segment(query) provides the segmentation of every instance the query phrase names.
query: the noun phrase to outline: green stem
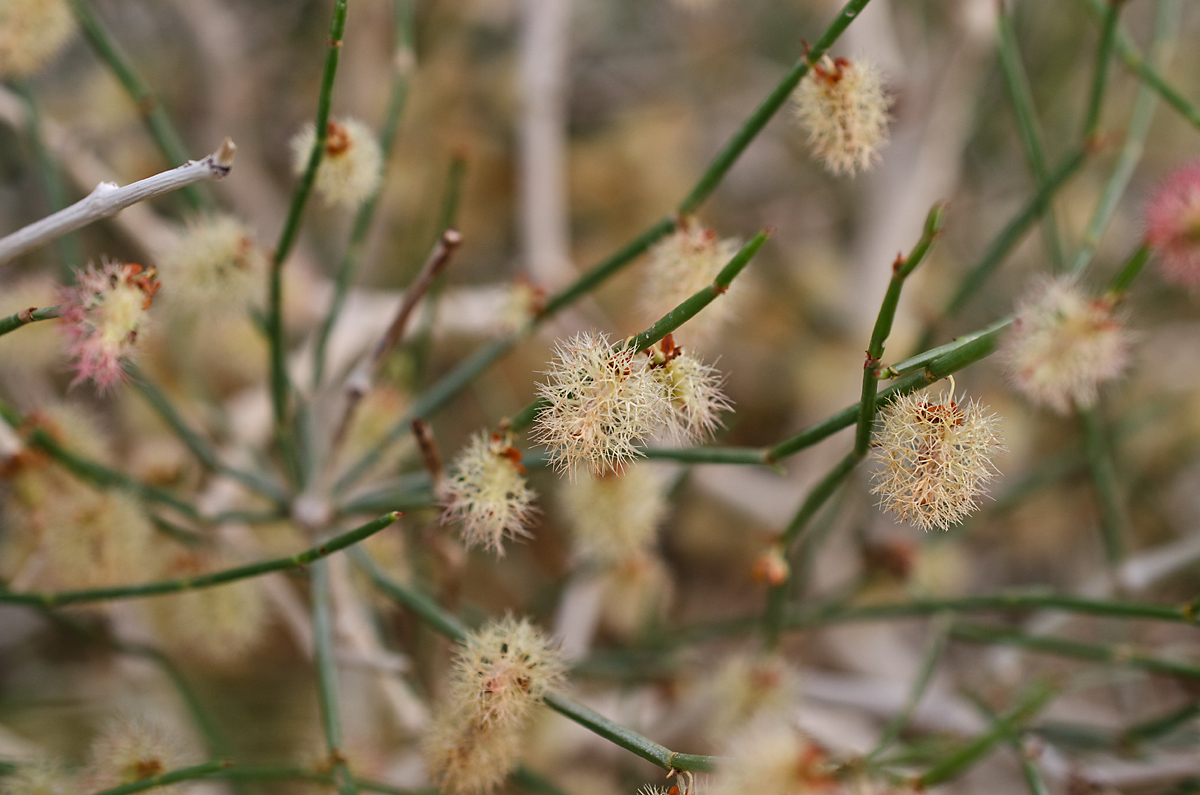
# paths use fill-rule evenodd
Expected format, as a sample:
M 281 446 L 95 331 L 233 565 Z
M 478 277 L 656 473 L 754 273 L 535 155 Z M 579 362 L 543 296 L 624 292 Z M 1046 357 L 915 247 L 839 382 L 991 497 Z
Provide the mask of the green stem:
M 256 473 L 241 470 L 220 460 L 215 450 L 207 441 L 189 427 L 171 402 L 140 369 L 130 363 L 126 363 L 124 368 L 129 375 L 135 388 L 167 424 L 197 460 L 209 471 L 222 473 L 237 480 L 250 489 L 274 502 L 277 508 L 285 508 L 289 499 L 282 488 Z
M 689 215 L 699 208 L 712 192 L 748 146 L 787 100 L 810 69 L 833 45 L 849 25 L 867 5 L 870 0 L 849 0 L 838 15 L 814 45 L 792 67 L 776 87 L 736 132 L 710 165 L 688 196 L 679 204 L 678 211 L 680 215 Z
M 1086 456 L 1100 509 L 1100 526 L 1107 560 L 1110 567 L 1117 567 L 1125 557 L 1125 522 L 1118 493 L 1119 489 L 1105 429 L 1095 407 L 1077 410 L 1077 416 L 1084 438 Z
M 152 137 L 166 161 L 174 168 L 189 161 L 188 150 L 159 100 L 112 35 L 95 14 L 88 0 L 70 0 L 75 17 L 85 37 L 98 55 L 110 68 L 134 103 Z M 197 185 L 188 185 L 181 190 L 191 210 L 198 210 L 213 206 L 212 198 L 201 191 Z
M 92 795 L 127 795 L 169 785 L 178 782 L 194 780 L 208 777 L 228 767 L 233 763 L 223 760 L 206 762 L 202 764 L 173 771 L 159 775 L 147 777 L 131 783 L 97 792 Z
M 217 772 L 207 776 L 208 780 L 245 781 L 307 781 L 334 786 L 334 775 L 327 772 L 282 765 L 252 765 L 232 764 Z M 434 790 L 415 790 L 393 786 L 385 783 L 355 777 L 354 782 L 360 791 L 383 793 L 387 795 L 438 795 Z
M 620 746 L 668 770 L 711 771 L 715 762 L 715 757 L 677 753 L 627 728 L 560 694 L 552 692 L 543 697 L 543 703 L 584 727 Z M 439 634 L 461 643 L 469 630 L 459 618 L 443 608 L 422 592 L 399 584 L 384 574 L 363 551 L 351 550 L 351 559 L 372 581 L 381 592 L 407 607 Z
M 1117 55 L 1129 70 L 1139 77 L 1142 82 L 1153 90 L 1191 124 L 1200 130 L 1200 110 L 1164 79 L 1157 67 L 1141 54 L 1126 32 L 1118 26 L 1115 42 Z M 1108 12 L 1109 0 L 1084 0 L 1090 11 L 1099 18 L 1103 19 Z
M 992 241 L 980 259 L 967 271 L 954 294 L 947 303 L 942 316 L 949 317 L 958 312 L 1016 246 L 1033 223 L 1045 213 L 1054 195 L 1082 167 L 1090 151 L 1081 147 L 1066 155 L 1059 166 L 1026 204 L 1001 230 Z M 918 345 L 919 349 L 928 348 L 932 340 L 932 330 L 927 330 Z
M 876 396 L 877 405 L 887 402 L 901 395 L 921 389 L 993 353 L 1001 335 L 1012 320 L 1003 319 L 982 330 L 959 338 L 953 342 L 936 349 L 936 358 L 930 359 L 924 354 L 897 364 L 894 369 L 909 372 Z M 854 404 L 782 441 L 767 450 L 767 463 L 775 463 L 819 442 L 856 422 L 861 413 L 860 404 Z
M 412 511 L 438 506 L 438 500 L 432 489 L 428 473 L 421 472 L 410 482 L 406 482 L 398 486 L 379 488 L 353 497 L 338 506 L 336 516 L 352 516 L 358 514 L 372 514 L 388 509 Z
M 1002 69 L 1012 102 L 1023 149 L 1037 187 L 1041 189 L 1048 182 L 1049 176 L 1046 155 L 1031 88 L 1021 58 L 1011 18 L 1011 11 L 1001 7 L 997 17 L 998 46 Z M 1057 272 L 1065 268 L 1065 257 L 1053 207 L 1048 203 L 1042 224 L 1047 249 Z
M 673 460 L 691 464 L 707 463 L 718 464 L 768 465 L 768 450 L 761 448 L 703 446 L 699 447 L 672 449 L 668 448 L 648 448 L 643 451 L 647 459 Z
M 40 107 L 28 80 L 14 81 L 14 86 L 26 106 L 27 116 L 26 132 L 33 150 L 34 158 L 50 210 L 56 212 L 68 206 L 67 194 L 60 168 L 47 148 L 41 118 Z M 56 238 L 55 242 L 61 258 L 61 273 L 63 282 L 70 285 L 74 280 L 74 272 L 82 268 L 85 260 L 77 234 L 70 232 Z
M 938 663 L 947 645 L 952 618 L 950 614 L 938 614 L 930 629 L 930 634 L 927 640 L 918 674 L 912 685 L 905 703 L 900 711 L 895 714 L 885 727 L 877 744 L 867 757 L 867 763 L 872 762 L 894 742 L 909 722 L 931 682 Z
M 863 371 L 861 395 L 854 451 L 860 458 L 866 456 L 869 450 L 876 413 L 876 391 L 880 373 L 880 364 L 887 339 L 890 335 L 904 282 L 925 258 L 943 225 L 944 205 L 936 204 L 928 214 L 921 237 L 907 258 L 898 257 L 892 266 L 892 275 L 878 314 L 867 350 Z
M 305 169 L 293 193 L 287 216 L 272 258 L 270 273 L 268 310 L 266 324 L 270 346 L 271 384 L 272 405 L 276 436 L 286 456 L 291 449 L 287 441 L 287 412 L 290 388 L 286 367 L 286 355 L 282 311 L 282 268 L 297 238 L 304 210 L 315 183 L 316 173 L 325 152 L 333 89 L 346 22 L 348 0 L 335 0 L 327 50 L 315 121 L 315 141 Z
M 1189 723 L 1200 714 L 1200 701 L 1193 701 L 1162 716 L 1141 722 L 1129 727 L 1119 735 L 1118 745 L 1128 746 L 1151 742 L 1165 737 Z
M 1093 138 L 1098 133 L 1105 92 L 1109 64 L 1119 23 L 1120 12 L 1125 0 L 1106 0 L 1100 44 L 1098 48 L 1092 85 L 1084 123 L 1083 136 L 1085 140 Z
M 863 458 L 853 450 L 844 457 L 811 489 L 786 529 L 779 543 L 785 553 L 793 547 L 809 522 Z M 783 629 L 787 602 L 791 584 L 793 567 L 789 566 L 788 574 L 783 583 L 770 587 L 767 597 L 767 603 L 762 620 L 766 647 L 772 649 L 777 646 Z
M 1126 292 L 1134 280 L 1140 273 L 1149 259 L 1151 253 L 1149 247 L 1143 243 L 1131 254 L 1108 286 L 1108 294 L 1118 298 Z
M 1010 645 L 1037 652 L 1091 661 L 1109 665 L 1128 667 L 1154 673 L 1189 679 L 1200 679 L 1200 666 L 1138 654 L 1123 646 L 1104 646 L 1084 643 L 1056 637 L 1032 635 L 1003 627 L 988 625 L 959 623 L 953 628 L 952 635 L 955 639 L 975 643 Z
M 383 181 L 360 207 L 354 221 L 348 245 L 334 280 L 334 290 L 330 305 L 319 329 L 315 345 L 312 385 L 315 390 L 323 380 L 329 336 L 342 311 L 346 295 L 363 255 L 368 237 L 383 188 Z M 380 147 L 384 157 L 383 174 L 387 172 L 415 64 L 415 50 L 413 42 L 412 0 L 394 0 L 395 45 L 392 62 L 394 69 L 389 103 L 379 139 Z
M 346 533 L 334 537 L 319 545 L 292 556 L 267 560 L 197 576 L 135 585 L 109 587 L 72 591 L 50 592 L 20 592 L 0 590 L 0 603 L 33 605 L 48 608 L 80 603 L 144 597 L 211 587 L 254 577 L 273 572 L 297 568 L 313 562 L 353 545 L 384 529 L 399 518 L 399 513 L 392 513 L 378 518 Z
M 714 769 L 717 757 L 677 753 L 603 716 L 596 712 L 557 693 L 552 692 L 542 697 L 545 704 L 566 717 L 615 744 L 667 770 L 710 772 Z
M 35 426 L 29 429 L 26 435 L 26 444 L 44 452 L 77 477 L 102 489 L 121 489 L 136 495 L 141 499 L 170 507 L 193 520 L 202 520 L 198 510 L 192 505 L 167 491 L 141 482 L 123 473 L 64 448 L 46 431 Z M 0 404 L 0 415 L 13 429 L 22 429 L 27 423 L 15 410 Z
M 1156 106 L 1156 95 L 1151 87 L 1143 85 L 1138 91 L 1125 139 L 1112 174 L 1100 198 L 1084 236 L 1083 243 L 1071 266 L 1071 272 L 1077 275 L 1082 273 L 1090 263 L 1104 233 L 1108 226 L 1144 152 L 1145 143 Z M 1153 40 L 1151 46 L 1151 58 L 1157 64 L 1165 59 L 1165 54 L 1178 21 L 1178 5 L 1174 2 L 1160 2 L 1157 8 Z M 1111 0 L 1111 8 L 1119 5 L 1125 0 Z
M 1030 685 L 1018 698 L 1016 704 L 996 720 L 991 729 L 959 750 L 950 754 L 927 771 L 914 782 L 919 789 L 931 787 L 959 776 L 993 750 L 995 746 L 1010 736 L 1016 728 L 1026 723 L 1046 705 L 1057 692 L 1047 680 Z
M 30 307 L 6 317 L 0 318 L 0 336 L 34 322 L 59 318 L 63 314 L 65 307 L 60 305 L 41 308 Z
M 331 598 L 328 562 L 323 560 L 315 563 L 311 571 L 311 592 L 314 640 L 319 702 L 322 727 L 337 789 L 340 795 L 356 795 L 358 790 L 343 754 L 343 740 L 337 688 L 337 674 L 331 610 Z

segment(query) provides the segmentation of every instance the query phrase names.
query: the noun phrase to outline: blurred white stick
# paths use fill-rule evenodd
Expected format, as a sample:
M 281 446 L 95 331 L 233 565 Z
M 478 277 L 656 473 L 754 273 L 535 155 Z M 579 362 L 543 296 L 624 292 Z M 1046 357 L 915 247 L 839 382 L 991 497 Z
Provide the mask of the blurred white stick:
M 566 204 L 565 81 L 570 0 L 525 0 L 520 53 L 520 86 L 523 102 L 520 161 L 521 220 L 524 254 L 529 275 L 536 284 L 552 287 L 566 283 L 572 277 Z
M 0 239 L 0 264 L 65 234 L 98 220 L 115 215 L 126 207 L 198 182 L 224 178 L 230 171 L 236 147 L 227 137 L 217 151 L 198 161 L 192 161 L 173 169 L 122 187 L 110 182 L 101 182 L 82 200 Z

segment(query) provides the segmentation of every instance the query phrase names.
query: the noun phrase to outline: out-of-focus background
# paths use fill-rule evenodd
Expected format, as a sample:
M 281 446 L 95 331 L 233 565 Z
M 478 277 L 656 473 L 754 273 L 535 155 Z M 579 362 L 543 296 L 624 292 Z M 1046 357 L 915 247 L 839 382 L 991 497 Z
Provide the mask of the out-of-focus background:
M 406 346 L 389 359 L 360 443 L 374 439 L 417 393 L 500 330 L 505 290 L 518 278 L 554 291 L 673 210 L 720 147 L 831 20 L 840 4 L 807 0 L 617 0 L 605 2 L 466 0 L 415 3 L 415 68 L 383 194 L 330 370 L 337 377 L 382 325 L 433 243 L 454 160 L 465 167 L 457 218 L 465 242 L 448 271 L 432 347 Z M 996 2 L 872 2 L 832 50 L 877 64 L 893 99 L 891 137 L 873 171 L 853 179 L 828 176 L 784 107 L 697 215 L 723 237 L 747 239 L 766 226 L 773 235 L 728 296 L 738 318 L 700 351 L 721 370 L 732 405 L 719 444 L 767 446 L 858 400 L 863 353 L 896 256 L 915 245 L 930 206 L 946 201 L 945 233 L 906 288 L 884 362 L 906 358 L 929 326 L 937 345 L 1000 318 L 1054 260 L 1037 225 L 959 314 L 941 315 L 960 278 L 1036 190 L 997 57 Z M 1195 598 L 1200 547 L 1200 298 L 1162 280 L 1151 264 L 1120 310 L 1137 337 L 1129 376 L 1102 392 L 1130 553 L 1114 578 L 1107 573 L 1096 502 L 1075 421 L 1032 408 L 1010 390 L 993 356 L 958 374 L 957 389 L 997 412 L 1006 447 L 991 498 L 958 529 L 925 534 L 878 511 L 867 468 L 855 474 L 816 521 L 825 540 L 805 576 L 810 601 L 853 587 L 859 600 L 946 597 L 1025 585 L 1175 604 Z M 509 544 L 504 558 L 473 549 L 447 595 L 464 615 L 527 613 L 572 639 L 583 663 L 574 683 L 584 701 L 674 749 L 713 754 L 718 741 L 707 732 L 711 677 L 729 653 L 754 649 L 754 638 L 695 644 L 665 655 L 620 655 L 692 623 L 753 614 L 764 600 L 752 566 L 793 515 L 809 486 L 846 452 L 850 430 L 786 461 L 781 469 L 648 462 L 671 499 L 652 559 L 604 580 L 571 555 L 563 478 L 544 468 L 531 473 L 542 514 L 530 540 Z M 295 181 L 288 139 L 314 115 L 331 4 L 226 0 L 99 0 L 94 5 L 200 158 L 229 135 L 239 147 L 232 175 L 211 187 L 223 208 L 250 224 L 263 247 L 277 240 Z M 117 709 L 151 712 L 189 734 L 187 711 L 158 666 L 83 639 L 33 610 L 0 609 L 0 758 L 41 751 L 80 764 L 97 729 Z M 322 750 L 304 615 L 296 584 L 278 578 L 243 653 L 175 656 L 243 760 L 312 762 Z M 1195 701 L 1196 682 L 982 645 L 952 643 L 913 722 L 915 736 L 980 732 L 988 725 L 964 692 L 1003 704 L 1022 683 L 1047 670 L 1069 684 L 1039 722 L 1113 730 Z M 840 755 L 866 752 L 916 676 L 929 624 L 918 618 L 788 634 L 783 651 L 802 672 L 794 715 L 805 730 Z M 239 449 L 259 449 L 268 420 L 265 343 L 250 317 L 180 319 L 158 300 L 140 362 L 210 435 Z M 22 411 L 68 402 L 100 426 L 110 461 L 149 481 L 197 495 L 207 483 L 198 467 L 131 388 L 104 398 L 70 382 L 56 329 L 45 323 L 0 338 L 0 391 Z M 104 178 L 127 183 L 166 167 L 126 93 L 80 37 L 30 81 L 74 199 Z M 357 770 L 407 787 L 421 782 L 414 732 L 387 680 L 401 676 L 420 700 L 439 690 L 449 652 L 408 613 L 364 599 L 397 657 L 342 660 L 347 752 Z M 529 402 L 557 340 L 584 329 L 625 338 L 653 321 L 640 310 L 645 263 L 640 260 L 522 344 L 431 421 L 444 456 Z M 1013 2 L 1012 20 L 1052 169 L 1078 145 L 1101 26 L 1087 3 Z M 1200 130 L 1159 101 L 1145 145 L 1084 282 L 1098 291 L 1141 240 L 1145 200 L 1169 172 L 1200 154 Z M 1137 758 L 1118 748 L 1087 752 L 1046 731 L 1044 765 L 1056 793 L 1081 765 L 1123 791 L 1160 791 L 1200 772 L 1195 723 L 1189 723 Z M 630 791 L 654 777 L 654 768 L 550 715 L 528 745 L 527 762 L 574 795 Z M 392 3 L 352 0 L 333 101 L 334 114 L 381 125 L 393 73 Z M 1051 202 L 1067 258 L 1078 249 L 1119 156 L 1140 82 L 1114 58 L 1095 152 Z M 313 201 L 285 277 L 289 340 L 302 351 L 325 310 L 352 216 Z M 0 104 L 0 230 L 12 231 L 49 212 L 19 104 L 10 92 Z M 152 263 L 161 240 L 186 214 L 170 195 L 78 233 L 86 256 Z M 1184 662 L 1200 660 L 1195 628 L 1040 617 L 1032 628 Z M 456 549 L 433 508 L 404 517 L 402 538 L 376 553 L 401 575 L 445 585 Z M 0 269 L 0 315 L 53 302 L 60 253 L 49 245 Z M 1184 3 L 1163 77 L 1193 102 L 1200 102 L 1200 5 Z M 180 615 L 155 623 L 152 602 L 117 604 L 104 617 L 115 636 L 170 647 Z M 946 791 L 1026 792 L 1015 757 L 999 752 Z M 302 548 L 303 534 L 284 521 L 230 532 L 248 557 Z M 1154 2 L 1125 3 L 1120 22 L 1143 51 L 1151 36 Z M 403 444 L 379 471 L 379 479 L 421 469 L 413 449 Z M 68 614 L 86 625 L 102 617 L 98 608 Z

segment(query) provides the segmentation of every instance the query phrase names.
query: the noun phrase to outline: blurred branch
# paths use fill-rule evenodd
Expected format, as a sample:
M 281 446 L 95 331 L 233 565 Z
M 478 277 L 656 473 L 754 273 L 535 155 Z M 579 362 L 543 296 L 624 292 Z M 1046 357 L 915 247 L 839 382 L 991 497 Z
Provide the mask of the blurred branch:
M 358 790 L 344 755 L 337 682 L 337 675 L 330 601 L 330 584 L 328 562 L 323 560 L 315 562 L 312 568 L 310 589 L 319 703 L 322 728 L 335 785 L 340 795 L 357 795 Z
M 314 390 L 323 380 L 329 338 L 343 308 L 346 294 L 359 266 L 386 181 L 381 179 L 378 187 L 361 205 L 355 217 L 348 244 L 334 280 L 334 287 L 330 305 L 318 331 L 314 353 L 312 384 Z M 393 9 L 395 23 L 392 86 L 384 123 L 380 133 L 379 143 L 383 156 L 383 174 L 387 173 L 416 62 L 413 38 L 412 0 L 395 0 Z
M 115 215 L 126 207 L 202 181 L 224 178 L 230 172 L 236 147 L 228 137 L 215 152 L 198 161 L 190 161 L 179 167 L 121 187 L 111 183 L 100 183 L 82 200 L 0 239 L 0 263 L 6 262 L 51 240 L 101 219 Z
M 317 546 L 288 557 L 273 559 L 196 576 L 136 585 L 107 587 L 73 591 L 47 592 L 32 592 L 0 590 L 0 604 L 21 604 L 49 608 L 72 604 L 142 597 L 212 587 L 272 572 L 298 568 L 353 545 L 384 529 L 399 518 L 400 513 L 392 513 L 376 519 L 348 532 L 333 537 Z

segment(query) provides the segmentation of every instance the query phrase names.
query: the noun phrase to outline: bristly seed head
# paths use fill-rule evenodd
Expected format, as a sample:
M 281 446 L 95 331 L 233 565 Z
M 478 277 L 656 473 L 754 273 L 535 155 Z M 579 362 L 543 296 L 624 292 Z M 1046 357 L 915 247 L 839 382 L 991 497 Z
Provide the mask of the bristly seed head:
M 314 187 L 327 203 L 353 209 L 373 193 L 382 179 L 383 156 L 378 142 L 370 128 L 363 122 L 353 119 L 338 120 L 330 119 L 327 125 L 324 154 L 318 168 Z M 299 175 L 306 170 L 316 139 L 315 127 L 309 122 L 291 140 L 294 172 Z
M 934 401 L 920 393 L 910 393 L 896 399 L 880 411 L 881 426 L 877 438 L 877 454 L 883 466 L 876 472 L 873 492 L 881 495 L 881 506 L 903 520 L 927 530 L 931 528 L 947 529 L 975 510 L 974 497 L 985 491 L 985 485 L 997 472 L 991 459 L 1004 448 L 995 429 L 997 417 L 988 413 L 974 400 L 963 407 L 950 396 Z
M 528 526 L 537 512 L 533 504 L 536 495 L 527 485 L 519 451 L 512 447 L 508 438 L 480 433 L 473 437 L 453 464 L 448 476 L 438 486 L 438 497 L 444 509 L 442 523 L 457 522 L 461 526 L 463 539 L 467 546 L 481 546 L 500 555 L 504 553 L 503 540 L 529 535 Z
M 574 475 L 579 465 L 587 465 L 594 474 L 619 469 L 627 462 L 642 455 L 637 446 L 662 426 L 666 409 L 662 387 L 650 368 L 648 359 L 626 347 L 614 348 L 604 334 L 581 333 L 558 346 L 545 383 L 538 386 L 538 395 L 547 404 L 538 414 L 535 433 L 538 441 L 552 448 L 551 459 L 557 469 Z
M 814 154 L 832 174 L 851 176 L 869 169 L 879 158 L 878 149 L 886 143 L 890 101 L 884 90 L 879 71 L 869 62 L 824 56 L 803 79 L 794 93 L 794 105 L 796 118 L 805 131 Z
M 720 388 L 724 378 L 715 368 L 703 363 L 674 344 L 672 335 L 668 334 L 660 344 L 649 351 L 652 372 L 660 382 L 666 405 L 664 434 L 670 441 L 680 444 L 694 444 L 709 439 L 720 425 L 720 415 L 731 408 L 730 402 Z
M 1038 283 L 1018 304 L 1015 321 L 1003 347 L 1003 357 L 1013 385 L 1032 402 L 1065 415 L 1075 406 L 1088 407 L 1096 401 L 1100 384 L 1118 377 L 1125 370 L 1129 357 L 1130 335 L 1114 313 L 1113 301 L 1107 297 L 1091 298 L 1085 295 L 1073 279 L 1068 277 Z
M 734 238 L 720 238 L 714 230 L 704 226 L 693 217 L 687 216 L 680 220 L 675 232 L 658 243 L 651 251 L 640 295 L 644 319 L 648 322 L 656 321 L 702 288 L 711 285 L 724 266 L 735 256 L 741 244 Z M 726 295 L 711 303 L 679 331 L 690 340 L 706 342 L 730 320 L 737 304 L 738 291 L 735 287 L 733 296 Z

